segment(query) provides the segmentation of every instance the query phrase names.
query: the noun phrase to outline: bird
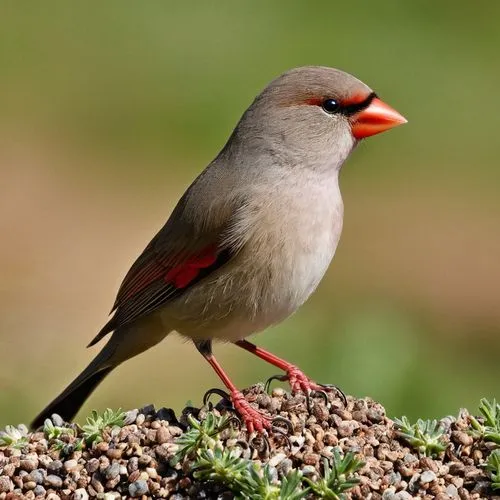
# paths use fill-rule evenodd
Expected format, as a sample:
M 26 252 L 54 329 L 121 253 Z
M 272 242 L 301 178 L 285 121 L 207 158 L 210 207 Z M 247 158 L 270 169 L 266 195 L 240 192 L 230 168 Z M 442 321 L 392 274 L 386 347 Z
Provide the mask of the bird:
M 226 373 L 213 354 L 213 341 L 232 343 L 283 370 L 293 392 L 307 392 L 321 388 L 295 365 L 251 343 L 247 337 L 282 321 L 296 311 L 315 290 L 330 264 L 338 244 L 343 224 L 343 202 L 339 187 L 339 173 L 345 161 L 361 140 L 408 122 L 403 116 L 379 98 L 373 90 L 351 74 L 327 66 L 305 66 L 291 69 L 271 81 L 245 111 L 222 149 L 185 191 L 166 222 L 133 264 L 119 288 L 110 319 L 90 343 L 90 348 L 109 335 L 107 343 L 77 378 L 33 420 L 32 428 L 39 428 L 54 412 L 69 422 L 103 379 L 120 364 L 156 345 L 173 331 L 190 340 L 215 371 L 227 389 L 234 408 L 250 432 L 264 432 L 271 427 L 269 418 L 252 407 Z

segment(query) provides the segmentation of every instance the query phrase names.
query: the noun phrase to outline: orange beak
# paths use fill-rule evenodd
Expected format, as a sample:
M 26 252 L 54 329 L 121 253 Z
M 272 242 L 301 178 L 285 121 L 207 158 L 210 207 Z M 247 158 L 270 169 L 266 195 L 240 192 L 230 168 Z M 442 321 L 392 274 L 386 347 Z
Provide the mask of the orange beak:
M 407 120 L 398 112 L 378 98 L 374 98 L 371 102 L 368 107 L 356 114 L 352 118 L 352 130 L 353 136 L 357 139 L 362 139 L 385 131 L 408 122 Z

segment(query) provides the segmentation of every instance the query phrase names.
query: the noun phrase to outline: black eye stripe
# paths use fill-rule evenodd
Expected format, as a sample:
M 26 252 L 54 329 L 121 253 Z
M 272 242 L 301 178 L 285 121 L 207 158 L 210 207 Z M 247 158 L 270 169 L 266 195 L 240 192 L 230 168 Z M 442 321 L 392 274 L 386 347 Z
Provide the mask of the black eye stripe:
M 347 116 L 350 116 L 359 112 L 368 107 L 371 103 L 377 96 L 373 91 L 365 100 L 359 103 L 347 105 L 342 106 L 340 110 L 341 113 Z

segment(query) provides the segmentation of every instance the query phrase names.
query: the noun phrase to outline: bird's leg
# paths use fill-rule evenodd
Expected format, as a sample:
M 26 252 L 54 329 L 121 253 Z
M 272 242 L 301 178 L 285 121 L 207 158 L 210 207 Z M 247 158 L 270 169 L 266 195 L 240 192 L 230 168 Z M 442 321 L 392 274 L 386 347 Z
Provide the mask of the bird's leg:
M 286 380 L 287 378 L 293 392 L 305 392 L 306 394 L 310 391 L 325 391 L 325 386 L 316 383 L 310 379 L 296 366 L 255 345 L 245 340 L 241 340 L 234 343 L 237 345 L 271 364 L 286 372 Z
M 201 341 L 195 342 L 195 346 L 212 367 L 229 391 L 232 402 L 236 411 L 245 422 L 248 432 L 251 433 L 255 430 L 261 432 L 272 427 L 272 423 L 271 418 L 267 417 L 251 406 L 244 396 L 231 381 L 212 353 L 211 341 Z

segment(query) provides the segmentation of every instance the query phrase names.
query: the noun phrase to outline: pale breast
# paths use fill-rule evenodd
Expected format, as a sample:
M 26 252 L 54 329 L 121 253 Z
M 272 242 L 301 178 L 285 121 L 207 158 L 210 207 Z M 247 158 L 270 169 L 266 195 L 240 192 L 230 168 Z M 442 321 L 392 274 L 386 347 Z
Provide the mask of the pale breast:
M 212 276 L 202 282 L 165 310 L 164 317 L 169 326 L 187 336 L 200 339 L 215 338 L 231 341 L 240 339 L 281 321 L 297 310 L 316 288 L 328 268 L 338 243 L 342 229 L 343 207 L 336 177 L 328 182 L 314 182 L 304 185 L 279 186 L 281 192 L 260 193 L 235 216 L 240 219 L 230 237 L 236 241 L 241 241 L 241 250 L 233 260 Z
M 333 257 L 341 234 L 343 217 L 343 206 L 337 182 L 331 184 L 327 183 L 320 185 L 304 186 L 294 194 L 293 189 L 280 208 L 276 208 L 273 225 L 280 228 L 278 232 L 270 231 L 267 235 L 270 241 L 261 247 L 262 255 L 266 255 L 266 248 L 275 247 L 275 252 L 267 252 L 269 271 L 273 276 L 269 289 L 279 306 L 276 312 L 281 313 L 278 321 L 292 313 L 305 302 L 318 285 L 325 273 Z M 264 309 L 267 304 L 261 304 Z

